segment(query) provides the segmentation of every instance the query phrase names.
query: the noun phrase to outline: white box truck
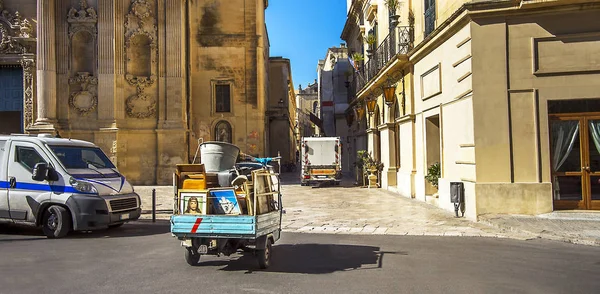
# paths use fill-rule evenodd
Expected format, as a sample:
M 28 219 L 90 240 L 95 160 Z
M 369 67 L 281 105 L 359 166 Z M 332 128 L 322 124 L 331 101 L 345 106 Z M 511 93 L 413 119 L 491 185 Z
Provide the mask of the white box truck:
M 340 137 L 303 137 L 301 143 L 301 185 L 303 186 L 321 182 L 331 182 L 338 186 L 342 177 L 341 170 L 341 142 Z
M 113 164 L 100 148 L 92 143 L 80 140 L 56 138 L 46 135 L 33 136 L 23 135 L 0 135 L 0 222 L 32 224 L 41 227 L 47 238 L 58 238 L 66 236 L 69 231 L 86 231 L 119 226 L 126 222 L 138 219 L 141 213 L 140 199 L 123 175 L 119 173 Z

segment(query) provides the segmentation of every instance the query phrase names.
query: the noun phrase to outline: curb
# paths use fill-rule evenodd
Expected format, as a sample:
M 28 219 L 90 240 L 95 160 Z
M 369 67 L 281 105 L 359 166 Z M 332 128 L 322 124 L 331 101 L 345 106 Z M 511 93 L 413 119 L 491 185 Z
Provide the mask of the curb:
M 511 225 L 501 224 L 490 219 L 480 219 L 478 222 L 500 229 L 508 231 L 523 234 L 532 237 L 526 240 L 542 239 L 580 245 L 595 246 L 600 246 L 600 239 L 595 238 L 583 237 L 564 236 L 554 233 L 546 231 L 538 232 L 534 232 L 516 227 Z

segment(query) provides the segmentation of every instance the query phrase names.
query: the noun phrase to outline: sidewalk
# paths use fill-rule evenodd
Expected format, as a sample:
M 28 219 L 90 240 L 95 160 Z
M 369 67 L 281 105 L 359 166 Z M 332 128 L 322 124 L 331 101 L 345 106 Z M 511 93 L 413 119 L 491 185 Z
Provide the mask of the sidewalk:
M 420 201 L 405 198 L 384 189 L 371 189 L 354 187 L 351 179 L 344 179 L 341 186 L 325 187 L 304 187 L 299 185 L 299 177 L 291 173 L 283 173 L 282 178 L 283 205 L 285 212 L 282 222 L 282 229 L 287 232 L 344 234 L 413 235 L 442 236 L 474 236 L 508 238 L 524 240 L 540 238 L 587 245 L 600 246 L 600 212 L 584 212 L 580 211 L 558 212 L 535 216 L 513 215 L 482 215 L 479 222 L 474 222 L 461 218 L 455 218 L 453 213 Z M 169 219 L 173 208 L 173 188 L 169 186 L 136 186 L 135 190 L 140 196 L 142 200 L 143 219 L 150 219 L 152 208 L 152 189 L 156 190 L 156 219 Z
M 555 212 L 533 216 L 523 215 L 488 215 L 480 216 L 479 222 L 483 223 L 506 230 L 518 232 L 540 238 L 584 245 L 600 246 L 600 212 L 578 211 L 555 211 Z

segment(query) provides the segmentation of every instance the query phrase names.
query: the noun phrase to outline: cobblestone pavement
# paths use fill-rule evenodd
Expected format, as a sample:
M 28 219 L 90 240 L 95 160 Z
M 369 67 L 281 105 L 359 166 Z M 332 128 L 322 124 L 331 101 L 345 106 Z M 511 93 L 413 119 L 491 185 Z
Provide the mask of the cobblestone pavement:
M 283 205 L 285 212 L 282 222 L 283 231 L 291 232 L 342 234 L 417 235 L 440 236 L 475 236 L 524 239 L 542 238 L 579 244 L 600 246 L 600 212 L 586 212 L 578 211 L 556 212 L 534 216 L 512 215 L 481 215 L 478 223 L 461 218 L 455 218 L 452 213 L 419 201 L 402 197 L 385 190 L 354 187 L 350 180 L 344 180 L 340 186 L 317 187 L 300 186 L 298 177 L 291 173 L 283 173 L 282 178 Z M 169 186 L 136 186 L 135 190 L 142 198 L 143 219 L 151 219 L 152 199 L 152 189 L 156 190 L 156 219 L 169 219 L 173 206 L 173 188 Z
M 291 232 L 342 234 L 417 235 L 442 236 L 478 236 L 526 239 L 532 236 L 512 231 L 508 231 L 485 224 L 477 223 L 461 218 L 455 218 L 453 214 L 428 204 L 397 196 L 390 192 L 379 189 L 371 189 L 355 187 L 348 181 L 343 181 L 341 186 L 319 187 L 312 187 L 300 186 L 298 178 L 294 175 L 289 173 L 283 173 L 282 178 L 283 205 L 285 212 L 282 222 L 283 231 Z M 156 219 L 168 219 L 171 215 L 173 204 L 173 189 L 169 186 L 136 186 L 135 190 L 141 196 L 143 213 L 142 218 L 147 219 L 151 218 L 151 201 L 152 189 L 156 189 Z
M 505 230 L 485 224 L 477 223 L 461 218 L 455 218 L 453 214 L 428 204 L 399 196 L 382 189 L 373 189 L 354 187 L 350 181 L 343 181 L 340 186 L 313 187 L 300 186 L 298 180 L 285 173 L 282 178 L 283 185 L 283 206 L 286 211 L 282 224 L 284 231 L 314 233 L 353 234 L 372 234 L 446 236 L 477 236 L 525 239 L 533 237 L 518 232 Z

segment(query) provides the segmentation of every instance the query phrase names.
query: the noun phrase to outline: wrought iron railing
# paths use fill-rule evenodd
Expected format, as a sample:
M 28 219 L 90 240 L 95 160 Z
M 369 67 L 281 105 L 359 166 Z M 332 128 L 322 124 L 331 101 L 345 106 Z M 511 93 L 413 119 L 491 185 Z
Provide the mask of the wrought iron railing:
M 369 54 L 369 58 L 361 67 L 358 75 L 355 75 L 354 81 L 355 87 L 354 87 L 357 92 L 364 88 L 367 83 L 377 76 L 379 72 L 387 66 L 389 61 L 393 59 L 398 54 L 406 55 L 414 47 L 414 28 L 411 26 L 400 26 L 390 30 L 389 34 L 380 44 L 378 48 Z

